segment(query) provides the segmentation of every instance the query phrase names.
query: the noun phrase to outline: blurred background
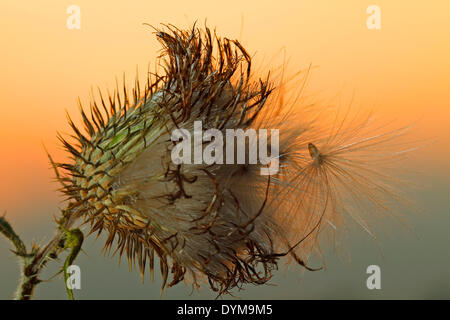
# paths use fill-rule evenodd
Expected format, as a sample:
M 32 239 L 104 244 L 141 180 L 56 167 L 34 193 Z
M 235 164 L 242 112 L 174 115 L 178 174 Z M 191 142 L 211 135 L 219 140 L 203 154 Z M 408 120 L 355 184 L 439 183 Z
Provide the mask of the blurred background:
M 401 166 L 408 171 L 415 186 L 408 193 L 422 213 L 407 209 L 400 213 L 408 218 L 410 228 L 389 219 L 376 226 L 378 239 L 374 241 L 356 227 L 349 231 L 345 256 L 329 248 L 324 251 L 326 270 L 305 273 L 299 268 L 281 269 L 267 286 L 248 286 L 236 294 L 239 298 L 258 299 L 418 299 L 450 299 L 450 167 L 448 159 L 450 152 L 450 3 L 446 0 L 388 0 L 242 1 L 118 1 L 56 0 L 24 1 L 2 0 L 0 7 L 0 213 L 7 211 L 7 218 L 26 242 L 43 242 L 51 237 L 54 229 L 53 217 L 62 205 L 43 146 L 59 161 L 65 158 L 56 138 L 56 132 L 69 133 L 65 111 L 77 116 L 77 98 L 86 106 L 92 88 L 112 89 L 125 72 L 127 82 L 131 85 L 138 67 L 142 76 L 149 63 L 153 65 L 160 48 L 151 28 L 142 24 L 170 23 L 180 27 L 190 27 L 194 21 L 216 27 L 219 35 L 239 39 L 263 68 L 281 51 L 294 72 L 314 65 L 304 93 L 313 99 L 345 105 L 352 95 L 357 105 L 372 107 L 381 118 L 417 123 L 409 138 L 415 141 L 430 141 Z M 118 257 L 104 257 L 100 252 L 103 240 L 86 239 L 84 250 L 76 262 L 82 269 L 82 289 L 75 292 L 76 297 L 82 299 L 159 299 L 161 279 L 157 274 L 154 282 L 147 280 L 142 284 L 138 271 L 129 272 L 126 260 L 118 267 Z M 10 299 L 18 281 L 19 271 L 8 242 L 0 237 L 0 299 Z M 163 293 L 164 299 L 215 298 L 207 286 L 198 292 L 181 283 Z M 36 299 L 66 299 L 63 279 L 38 285 Z M 381 267 L 381 290 L 367 290 L 366 267 L 375 264 Z M 366 27 L 367 7 L 374 4 L 381 8 L 381 30 L 371 30 Z M 70 30 L 66 25 L 69 5 L 77 5 L 81 11 L 81 28 Z M 48 278 L 57 271 L 57 263 L 52 263 L 42 278 Z

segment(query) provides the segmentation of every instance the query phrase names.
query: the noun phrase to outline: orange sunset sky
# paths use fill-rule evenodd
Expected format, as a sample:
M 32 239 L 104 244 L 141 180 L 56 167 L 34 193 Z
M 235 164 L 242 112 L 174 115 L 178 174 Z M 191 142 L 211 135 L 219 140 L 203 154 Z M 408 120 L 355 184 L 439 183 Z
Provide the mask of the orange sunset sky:
M 370 107 L 386 119 L 400 119 L 402 123 L 418 121 L 411 139 L 422 141 L 434 140 L 433 144 L 421 151 L 411 165 L 414 169 L 425 161 L 428 168 L 449 174 L 450 126 L 450 0 L 421 1 L 417 0 L 375 1 L 356 0 L 274 1 L 152 1 L 118 1 L 56 0 L 24 1 L 2 0 L 0 6 L 0 109 L 0 212 L 7 210 L 9 218 L 17 223 L 30 216 L 36 205 L 46 203 L 56 211 L 58 200 L 43 145 L 60 160 L 63 156 L 56 138 L 56 131 L 69 132 L 65 111 L 77 115 L 77 97 L 86 105 L 91 87 L 113 90 L 116 75 L 120 79 L 124 71 L 131 85 L 137 66 L 142 74 L 149 62 L 153 64 L 160 47 L 153 34 L 153 30 L 143 24 L 171 23 L 182 27 L 190 26 L 196 19 L 201 25 L 206 19 L 209 27 L 217 27 L 218 34 L 231 38 L 240 39 L 251 54 L 268 64 L 273 56 L 283 48 L 291 70 L 307 68 L 311 63 L 314 67 L 304 93 L 324 102 L 339 96 L 336 101 L 345 105 L 347 98 L 354 94 L 356 104 Z M 369 30 L 366 25 L 366 8 L 373 3 L 381 8 L 381 30 Z M 81 10 L 81 30 L 69 30 L 66 26 L 67 6 L 77 4 Z

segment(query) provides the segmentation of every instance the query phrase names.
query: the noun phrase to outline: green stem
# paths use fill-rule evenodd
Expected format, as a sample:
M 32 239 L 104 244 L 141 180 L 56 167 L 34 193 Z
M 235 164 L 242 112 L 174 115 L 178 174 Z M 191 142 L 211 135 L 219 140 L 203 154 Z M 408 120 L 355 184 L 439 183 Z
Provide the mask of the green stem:
M 60 247 L 60 242 L 65 239 L 66 235 L 64 231 L 59 227 L 54 237 L 43 247 L 33 246 L 28 252 L 25 245 L 4 216 L 0 218 L 0 233 L 4 235 L 11 242 L 15 248 L 13 252 L 19 259 L 21 263 L 21 278 L 15 296 L 15 300 L 30 300 L 33 296 L 34 290 L 37 285 L 43 281 L 38 278 L 40 273 L 49 260 L 56 258 L 58 254 L 63 248 Z M 59 226 L 67 230 L 75 222 L 76 217 L 72 215 L 64 214 L 58 223 Z
M 73 292 L 71 288 L 70 288 L 68 284 L 68 280 L 70 275 L 68 271 L 69 266 L 73 264 L 74 261 L 79 253 L 81 249 L 84 237 L 82 232 L 78 229 L 67 230 L 63 226 L 61 228 L 65 234 L 65 244 L 64 249 L 70 249 L 70 252 L 66 259 L 63 267 L 65 284 L 66 289 L 68 296 L 70 300 L 74 300 Z

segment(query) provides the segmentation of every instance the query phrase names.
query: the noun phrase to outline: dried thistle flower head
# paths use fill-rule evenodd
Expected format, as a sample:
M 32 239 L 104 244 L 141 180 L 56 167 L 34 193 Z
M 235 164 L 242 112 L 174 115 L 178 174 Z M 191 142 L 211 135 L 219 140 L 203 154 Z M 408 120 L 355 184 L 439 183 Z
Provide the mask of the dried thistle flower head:
M 363 209 L 388 211 L 388 200 L 392 197 L 390 179 L 381 172 L 380 159 L 391 154 L 387 143 L 403 132 L 397 131 L 380 134 L 374 131 L 370 118 L 360 122 L 345 116 L 329 125 L 315 121 L 295 101 L 288 103 L 275 94 L 276 86 L 269 78 L 257 79 L 252 73 L 250 56 L 239 42 L 218 37 L 208 29 L 179 30 L 173 26 L 155 32 L 164 49 L 161 61 L 164 74 L 150 75 L 144 88 L 137 82 L 130 97 L 126 89 L 92 104 L 89 116 L 80 108 L 86 134 L 69 119 L 76 143 L 60 138 L 72 159 L 70 163 L 53 163 L 69 203 L 66 214 L 79 217 L 91 225 L 91 232 L 107 232 L 106 249 L 116 244 L 120 255 L 125 253 L 131 265 L 137 262 L 143 275 L 147 263 L 153 273 L 155 253 L 159 258 L 164 287 L 175 285 L 187 276 L 195 284 L 206 279 L 213 290 L 221 294 L 246 283 L 263 284 L 269 280 L 281 257 L 289 256 L 306 268 L 307 258 L 317 245 L 317 236 L 326 229 L 339 229 L 346 217 L 351 216 L 367 229 L 366 223 L 356 214 Z M 214 128 L 225 134 L 227 129 L 279 129 L 279 154 L 271 159 L 279 162 L 279 170 L 262 176 L 261 171 L 268 164 L 176 163 L 170 157 L 176 144 L 171 138 L 174 130 L 183 128 L 191 133 L 198 120 L 205 130 Z M 246 160 L 256 141 L 250 139 L 246 144 Z M 170 271 L 173 279 L 168 281 Z M 221 148 L 226 149 L 228 141 Z

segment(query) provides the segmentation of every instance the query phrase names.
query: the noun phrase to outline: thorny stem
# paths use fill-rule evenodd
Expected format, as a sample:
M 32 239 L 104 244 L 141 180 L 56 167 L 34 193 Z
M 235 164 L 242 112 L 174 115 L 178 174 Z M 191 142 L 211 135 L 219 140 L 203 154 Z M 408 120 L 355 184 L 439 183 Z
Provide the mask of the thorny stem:
M 56 258 L 59 252 L 64 249 L 59 245 L 66 235 L 64 231 L 70 228 L 76 220 L 76 216 L 67 214 L 67 210 L 58 222 L 58 227 L 55 236 L 44 246 L 39 246 L 33 245 L 30 251 L 27 250 L 25 245 L 4 216 L 0 218 L 0 233 L 4 235 L 15 247 L 15 251 L 11 251 L 20 259 L 21 269 L 21 279 L 17 288 L 14 299 L 17 300 L 29 300 L 32 298 L 35 287 L 42 282 L 38 277 L 48 261 Z
M 64 279 L 67 293 L 70 300 L 74 300 L 72 288 L 68 285 L 69 275 L 68 269 L 72 264 L 76 258 L 81 249 L 84 237 L 82 232 L 78 229 L 68 230 L 65 227 L 61 226 L 61 228 L 65 234 L 66 238 L 64 248 L 70 249 L 70 252 L 65 261 L 62 271 L 64 275 Z

